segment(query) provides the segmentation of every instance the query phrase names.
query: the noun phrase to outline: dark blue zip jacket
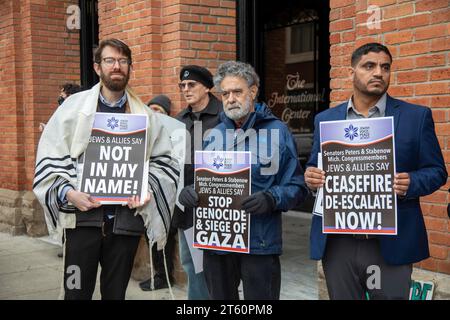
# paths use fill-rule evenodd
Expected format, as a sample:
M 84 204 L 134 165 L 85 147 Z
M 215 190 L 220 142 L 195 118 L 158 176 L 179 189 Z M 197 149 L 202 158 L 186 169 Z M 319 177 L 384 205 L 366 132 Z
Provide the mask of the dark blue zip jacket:
M 275 116 L 265 104 L 256 104 L 255 108 L 241 128 L 243 134 L 237 134 L 235 123 L 222 112 L 220 116 L 221 121 L 207 137 L 204 144 L 204 150 L 251 151 L 252 155 L 251 178 L 251 194 L 261 191 L 269 191 L 276 201 L 276 210 L 270 214 L 252 215 L 250 225 L 250 254 L 282 254 L 282 229 L 281 212 L 289 210 L 293 208 L 304 200 L 308 192 L 304 181 L 303 170 L 297 158 L 296 146 L 292 135 L 285 124 Z

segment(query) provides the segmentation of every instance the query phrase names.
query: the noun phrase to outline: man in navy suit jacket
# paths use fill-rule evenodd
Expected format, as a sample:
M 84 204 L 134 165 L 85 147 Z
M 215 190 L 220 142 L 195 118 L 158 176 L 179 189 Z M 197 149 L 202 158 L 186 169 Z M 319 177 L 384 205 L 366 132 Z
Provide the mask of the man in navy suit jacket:
M 390 116 L 394 116 L 396 174 L 394 180 L 394 189 L 397 196 L 397 214 L 398 232 L 397 236 L 341 235 L 327 235 L 322 232 L 322 217 L 313 215 L 311 231 L 311 258 L 322 261 L 330 299 L 364 299 L 366 291 L 372 299 L 408 299 L 413 264 L 429 257 L 427 234 L 420 206 L 420 197 L 431 194 L 446 183 L 447 173 L 438 141 L 435 133 L 431 110 L 426 107 L 415 105 L 390 97 L 386 92 L 389 86 L 392 57 L 387 47 L 377 43 L 369 43 L 358 48 L 352 53 L 350 74 L 353 82 L 353 95 L 347 102 L 318 114 L 315 119 L 314 143 L 305 174 L 305 182 L 313 192 L 323 185 L 325 178 L 325 172 L 317 168 L 318 153 L 320 149 L 320 122 L 339 120 Z M 374 281 L 373 276 L 379 276 L 381 281 Z

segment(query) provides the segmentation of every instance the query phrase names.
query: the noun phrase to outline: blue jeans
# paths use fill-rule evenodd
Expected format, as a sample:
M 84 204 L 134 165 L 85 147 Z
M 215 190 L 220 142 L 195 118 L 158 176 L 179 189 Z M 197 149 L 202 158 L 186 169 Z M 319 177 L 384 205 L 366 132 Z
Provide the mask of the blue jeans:
M 180 258 L 182 266 L 187 275 L 188 281 L 188 300 L 209 300 L 209 295 L 204 274 L 205 272 L 195 273 L 194 265 L 186 239 L 183 229 L 179 229 L 179 240 Z

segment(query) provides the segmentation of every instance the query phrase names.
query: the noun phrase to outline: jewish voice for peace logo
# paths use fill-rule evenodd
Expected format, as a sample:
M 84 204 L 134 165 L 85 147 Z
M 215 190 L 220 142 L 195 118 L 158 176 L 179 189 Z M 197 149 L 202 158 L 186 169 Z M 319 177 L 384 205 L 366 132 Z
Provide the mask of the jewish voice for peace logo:
M 217 171 L 221 166 L 222 168 L 224 164 L 223 163 L 224 159 L 219 156 L 217 156 L 217 157 L 213 159 L 213 166 L 216 167 Z
M 351 141 L 356 137 L 358 137 L 358 127 L 353 127 L 352 123 L 351 125 L 350 123 L 349 127 L 344 129 L 345 131 L 345 138 L 349 138 Z
M 107 127 L 109 127 L 113 130 L 120 125 L 118 125 L 119 120 L 114 117 L 113 117 L 109 119 L 107 119 Z

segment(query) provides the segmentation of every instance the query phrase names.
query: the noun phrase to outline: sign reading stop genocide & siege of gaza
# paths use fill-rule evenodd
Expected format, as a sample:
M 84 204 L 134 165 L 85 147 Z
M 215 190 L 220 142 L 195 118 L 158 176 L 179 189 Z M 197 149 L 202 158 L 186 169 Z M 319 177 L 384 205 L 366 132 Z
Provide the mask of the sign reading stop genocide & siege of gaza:
M 195 151 L 195 189 L 199 196 L 199 203 L 194 212 L 194 241 L 193 246 L 197 248 L 244 253 L 249 253 L 250 223 L 250 215 L 240 208 L 243 200 L 250 195 L 251 177 L 251 152 L 229 151 Z
M 393 118 L 388 117 L 368 119 L 320 122 L 320 138 L 323 170 L 327 173 L 323 190 L 323 233 L 331 233 L 397 235 L 397 221 L 396 198 L 393 186 L 394 182 L 395 166 Z
M 147 195 L 148 167 L 145 161 L 147 124 L 148 119 L 146 115 L 107 113 L 96 113 L 93 127 L 87 148 L 83 156 L 79 159 L 78 166 L 80 180 L 78 184 L 81 192 L 87 193 L 102 204 L 126 204 L 129 197 L 137 194 L 143 199 Z

